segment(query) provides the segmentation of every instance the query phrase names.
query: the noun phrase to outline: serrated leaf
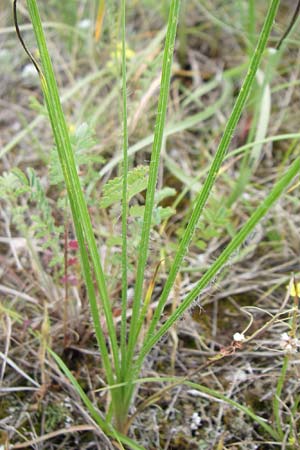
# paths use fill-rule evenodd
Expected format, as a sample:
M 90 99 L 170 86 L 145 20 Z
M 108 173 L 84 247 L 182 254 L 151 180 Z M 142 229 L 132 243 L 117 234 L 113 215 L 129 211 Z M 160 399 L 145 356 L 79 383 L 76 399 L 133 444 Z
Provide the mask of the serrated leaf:
M 149 171 L 148 166 L 139 166 L 134 169 L 128 172 L 128 192 L 127 190 L 128 200 L 129 200 L 137 194 L 143 191 L 147 188 L 147 176 Z M 106 208 L 116 203 L 121 201 L 122 197 L 123 176 L 119 176 L 109 181 L 104 185 L 103 189 L 102 198 L 100 201 L 100 207 Z

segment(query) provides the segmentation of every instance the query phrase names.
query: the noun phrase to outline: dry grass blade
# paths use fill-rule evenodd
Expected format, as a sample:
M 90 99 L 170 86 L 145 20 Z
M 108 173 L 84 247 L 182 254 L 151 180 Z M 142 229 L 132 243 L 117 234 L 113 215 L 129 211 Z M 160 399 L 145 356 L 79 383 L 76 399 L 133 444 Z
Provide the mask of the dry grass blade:
M 86 425 L 79 425 L 75 426 L 71 426 L 57 431 L 45 434 L 42 436 L 23 443 L 16 444 L 11 447 L 12 449 L 16 449 L 27 448 L 31 446 L 34 446 L 38 444 L 62 435 L 64 436 L 70 433 L 82 432 L 87 431 L 92 431 L 96 432 L 98 430 L 94 427 L 96 426 Z

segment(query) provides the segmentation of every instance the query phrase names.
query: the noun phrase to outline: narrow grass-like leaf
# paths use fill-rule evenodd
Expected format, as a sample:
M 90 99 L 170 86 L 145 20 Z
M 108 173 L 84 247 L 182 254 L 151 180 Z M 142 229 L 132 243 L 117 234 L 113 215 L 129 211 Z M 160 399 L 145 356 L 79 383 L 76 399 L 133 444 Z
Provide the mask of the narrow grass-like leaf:
M 226 126 L 214 159 L 210 167 L 208 175 L 204 184 L 195 202 L 195 206 L 187 227 L 181 240 L 172 265 L 152 321 L 145 339 L 145 346 L 149 349 L 148 342 L 149 337 L 153 335 L 156 326 L 161 316 L 162 312 L 170 293 L 183 260 L 186 254 L 191 240 L 200 218 L 201 214 L 209 196 L 218 174 L 219 170 L 224 159 L 228 148 L 233 136 L 254 80 L 255 75 L 263 55 L 277 10 L 280 2 L 279 0 L 272 0 L 265 22 L 262 29 L 256 49 L 250 62 L 248 71 Z M 144 348 L 142 353 L 145 353 Z
M 158 103 L 157 117 L 155 125 L 155 131 L 151 157 L 148 183 L 143 224 L 141 234 L 141 241 L 139 247 L 139 251 L 137 267 L 136 280 L 132 310 L 132 315 L 130 324 L 127 361 L 127 367 L 130 375 L 131 362 L 136 342 L 136 336 L 135 329 L 140 312 L 140 307 L 142 299 L 144 276 L 148 253 L 150 232 L 151 226 L 155 192 L 158 174 L 160 155 L 165 123 L 172 65 L 180 3 L 180 0 L 172 0 L 171 2 L 168 23 L 163 59 L 161 85 Z
M 286 189 L 292 180 L 298 175 L 300 168 L 300 158 L 297 158 L 294 162 L 282 177 L 275 185 L 270 193 L 255 211 L 237 234 L 231 241 L 225 249 L 208 270 L 171 316 L 167 320 L 160 328 L 158 332 L 154 336 L 150 336 L 145 342 L 138 359 L 137 366 L 139 368 L 144 358 L 151 349 L 182 315 L 191 305 L 197 298 L 201 292 L 217 274 L 228 260 L 235 250 L 236 251 L 259 222 L 267 213 L 272 206 L 278 199 Z
M 27 3 L 35 34 L 39 50 L 43 70 L 40 74 L 41 83 L 55 140 L 58 151 L 72 211 L 73 218 L 81 253 L 83 265 L 83 269 L 86 273 L 84 266 L 89 264 L 89 255 L 90 254 L 95 275 L 108 328 L 116 372 L 119 373 L 119 356 L 115 329 L 106 284 L 92 227 L 91 222 L 76 169 L 73 152 L 65 120 L 60 101 L 54 73 L 50 57 L 47 48 L 36 0 L 27 0 Z M 96 298 L 92 296 L 92 301 L 90 298 L 93 321 L 99 320 L 99 313 L 97 305 Z M 101 327 L 96 326 L 98 344 L 105 341 Z M 107 365 L 106 369 L 107 375 L 112 374 L 111 368 Z M 107 353 L 106 347 L 102 345 L 101 352 Z M 110 365 L 108 357 L 105 362 Z M 87 244 L 89 253 L 88 254 L 86 249 Z M 92 284 L 91 277 L 89 282 Z M 90 286 L 91 293 L 93 288 Z

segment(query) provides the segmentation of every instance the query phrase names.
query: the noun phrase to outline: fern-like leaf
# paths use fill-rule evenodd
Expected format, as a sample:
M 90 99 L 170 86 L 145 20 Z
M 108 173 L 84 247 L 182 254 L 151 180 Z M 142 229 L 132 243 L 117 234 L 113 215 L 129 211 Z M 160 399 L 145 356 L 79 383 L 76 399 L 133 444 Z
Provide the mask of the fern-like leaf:
M 72 146 L 74 151 L 74 155 L 77 168 L 84 165 L 88 166 L 88 172 L 92 165 L 96 163 L 101 165 L 104 161 L 103 155 L 98 155 L 92 152 L 93 146 L 94 148 L 96 142 L 94 138 L 94 131 L 87 123 L 83 123 L 70 135 Z M 62 184 L 64 180 L 59 160 L 57 149 L 54 147 L 51 152 L 50 161 L 50 184 L 55 185 Z

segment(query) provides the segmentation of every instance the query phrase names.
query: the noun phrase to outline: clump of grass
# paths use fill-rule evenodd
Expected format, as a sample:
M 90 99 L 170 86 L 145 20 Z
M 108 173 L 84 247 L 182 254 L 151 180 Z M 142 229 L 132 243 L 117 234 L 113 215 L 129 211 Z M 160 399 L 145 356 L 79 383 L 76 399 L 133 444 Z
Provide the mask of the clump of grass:
M 173 56 L 180 5 L 180 0 L 171 0 L 163 57 L 161 83 L 151 156 L 140 242 L 138 250 L 132 312 L 128 325 L 127 321 L 128 301 L 128 253 L 127 226 L 129 209 L 128 179 L 129 175 L 126 74 L 125 0 L 122 1 L 121 19 L 122 39 L 122 113 L 123 125 L 122 194 L 122 276 L 121 328 L 118 334 L 115 326 L 108 286 L 93 230 L 87 204 L 78 175 L 71 141 L 61 105 L 54 73 L 45 38 L 36 0 L 26 0 L 40 53 L 41 67 L 28 51 L 17 26 L 18 36 L 38 72 L 52 128 L 67 191 L 81 257 L 81 268 L 88 295 L 95 333 L 104 368 L 111 401 L 106 417 L 101 414 L 91 401 L 69 369 L 52 349 L 47 349 L 75 388 L 93 418 L 105 433 L 117 441 L 134 449 L 143 448 L 126 436 L 130 422 L 129 413 L 139 375 L 145 359 L 151 350 L 195 301 L 201 292 L 215 277 L 287 188 L 300 169 L 300 158 L 296 159 L 272 188 L 269 194 L 235 235 L 210 267 L 163 324 L 160 320 L 200 218 L 203 213 L 253 84 L 255 76 L 266 49 L 268 40 L 280 0 L 272 0 L 245 78 L 204 183 L 195 200 L 193 211 L 187 221 L 187 225 L 177 244 L 177 250 L 153 316 L 150 320 L 145 335 L 141 333 L 151 299 L 152 287 L 144 291 L 144 275 L 149 254 L 153 214 L 161 151 L 164 135 Z M 282 435 L 277 418 L 277 429 L 271 427 L 249 409 L 232 401 L 215 391 L 181 379 L 176 380 L 224 401 L 241 410 L 258 423 L 274 439 L 280 439 Z M 100 320 L 104 315 L 109 343 Z M 98 303 L 96 287 L 100 298 Z M 16 0 L 14 4 L 16 17 Z

